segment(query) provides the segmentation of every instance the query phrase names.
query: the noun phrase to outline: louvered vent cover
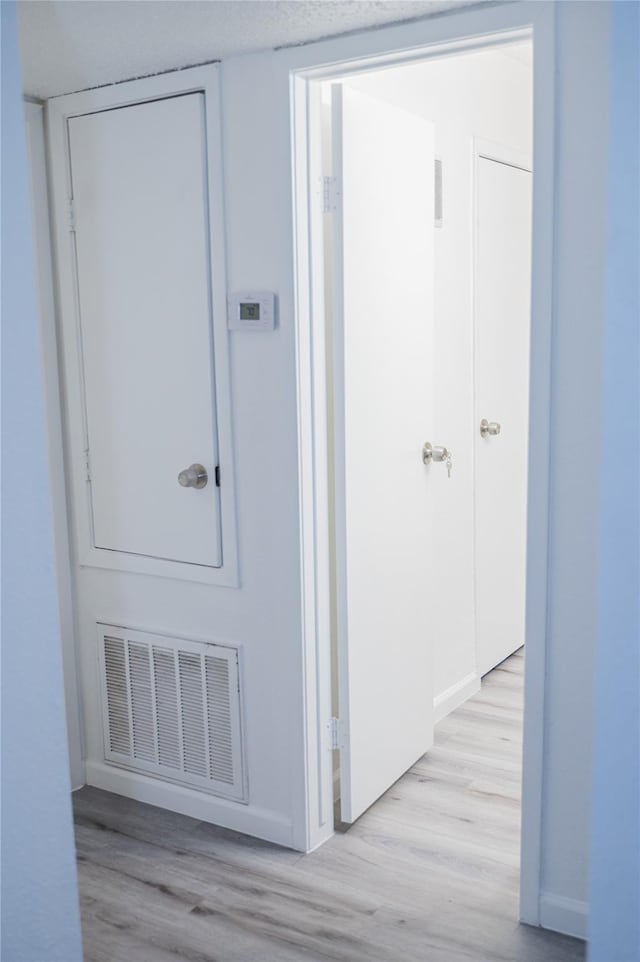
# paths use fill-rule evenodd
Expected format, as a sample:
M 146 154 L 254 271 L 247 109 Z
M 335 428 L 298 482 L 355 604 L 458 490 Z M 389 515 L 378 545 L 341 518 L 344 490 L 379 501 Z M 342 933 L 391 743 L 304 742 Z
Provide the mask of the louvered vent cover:
M 99 634 L 102 674 L 105 759 L 124 767 L 203 789 L 215 794 L 245 800 L 237 649 L 168 638 L 101 624 Z

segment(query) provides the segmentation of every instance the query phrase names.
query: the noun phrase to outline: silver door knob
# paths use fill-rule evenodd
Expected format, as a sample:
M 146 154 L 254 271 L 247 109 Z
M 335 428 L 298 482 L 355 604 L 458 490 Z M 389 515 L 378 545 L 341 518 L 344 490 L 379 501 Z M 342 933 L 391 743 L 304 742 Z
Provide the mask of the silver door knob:
M 204 488 L 208 482 L 208 474 L 203 465 L 195 463 L 179 473 L 178 478 L 179 484 L 184 487 L 193 487 L 197 489 Z
M 433 445 L 429 442 L 427 442 L 423 445 L 422 452 L 422 459 L 424 464 L 427 465 L 432 462 L 445 462 L 449 456 L 449 451 L 445 446 Z
M 501 426 L 499 422 L 489 421 L 486 419 L 482 419 L 480 423 L 480 433 L 483 438 L 490 436 L 496 436 L 500 434 L 501 430 Z

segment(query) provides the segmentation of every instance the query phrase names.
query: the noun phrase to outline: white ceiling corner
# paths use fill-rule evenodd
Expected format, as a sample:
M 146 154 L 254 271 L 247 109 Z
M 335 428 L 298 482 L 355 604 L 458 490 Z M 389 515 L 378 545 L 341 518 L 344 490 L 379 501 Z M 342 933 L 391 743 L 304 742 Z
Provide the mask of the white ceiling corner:
M 330 36 L 414 18 L 434 15 L 488 0 L 18 0 L 20 40 L 25 93 L 42 99 L 68 92 L 263 49 L 309 42 Z

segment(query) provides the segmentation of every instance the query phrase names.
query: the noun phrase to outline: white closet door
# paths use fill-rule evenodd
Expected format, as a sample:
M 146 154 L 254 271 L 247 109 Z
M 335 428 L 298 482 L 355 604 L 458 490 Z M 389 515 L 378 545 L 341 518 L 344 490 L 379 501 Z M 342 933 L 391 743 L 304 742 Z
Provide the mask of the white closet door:
M 430 628 L 429 577 L 433 473 L 444 466 L 424 467 L 420 453 L 424 442 L 432 440 L 433 225 L 434 221 L 433 130 L 428 121 L 339 85 L 333 88 L 334 169 L 341 201 L 335 217 L 336 268 L 335 331 L 336 479 L 339 682 L 339 709 L 343 743 L 340 758 L 342 820 L 352 822 L 432 745 L 432 634 Z
M 213 361 L 204 96 L 196 93 L 74 117 L 69 122 L 69 135 L 86 419 L 94 545 L 99 548 L 208 566 L 221 565 L 219 495 L 216 485 L 217 449 Z M 204 466 L 209 483 L 202 489 L 179 486 L 178 473 L 195 462 Z
M 526 170 L 482 157 L 478 161 L 476 341 L 476 601 L 478 672 L 484 674 L 524 644 L 529 366 L 531 239 L 531 173 Z M 480 420 L 500 423 L 500 434 L 480 436 Z

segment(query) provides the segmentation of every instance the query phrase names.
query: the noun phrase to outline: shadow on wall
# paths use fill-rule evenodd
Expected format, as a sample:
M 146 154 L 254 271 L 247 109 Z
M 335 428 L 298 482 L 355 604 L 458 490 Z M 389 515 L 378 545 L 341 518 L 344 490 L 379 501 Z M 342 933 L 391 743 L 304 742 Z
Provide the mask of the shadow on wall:
M 611 5 L 612 17 L 608 231 L 607 319 L 605 337 L 604 406 L 608 446 L 617 456 L 603 461 L 600 578 L 600 603 L 595 675 L 596 686 L 589 943 L 589 962 L 638 962 L 640 956 L 640 607 L 637 593 L 640 582 L 640 441 L 638 423 L 640 408 L 640 79 L 640 4 L 617 2 Z
M 1 2 L 2 103 L 2 447 L 2 641 L 2 934 L 1 957 L 12 962 L 30 962 L 37 958 L 52 962 L 81 962 L 82 955 L 70 803 L 60 644 L 57 614 L 40 361 L 28 190 L 25 128 L 14 2 Z M 7 472 L 6 465 L 21 467 Z

